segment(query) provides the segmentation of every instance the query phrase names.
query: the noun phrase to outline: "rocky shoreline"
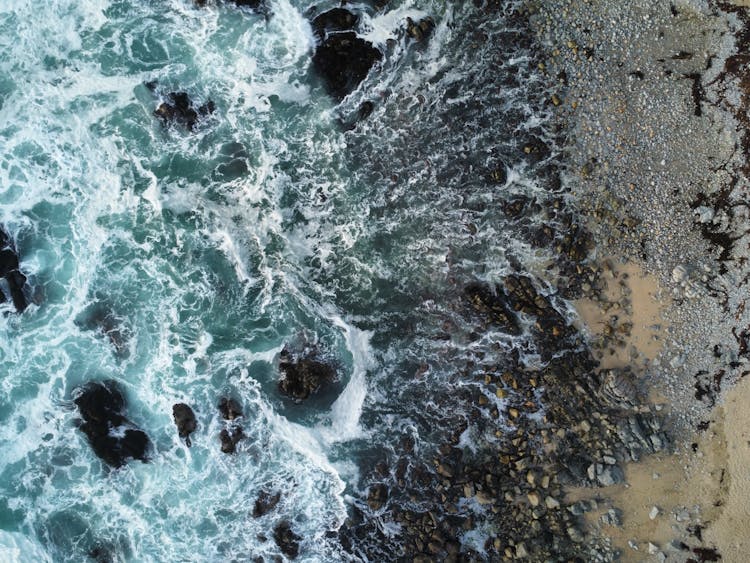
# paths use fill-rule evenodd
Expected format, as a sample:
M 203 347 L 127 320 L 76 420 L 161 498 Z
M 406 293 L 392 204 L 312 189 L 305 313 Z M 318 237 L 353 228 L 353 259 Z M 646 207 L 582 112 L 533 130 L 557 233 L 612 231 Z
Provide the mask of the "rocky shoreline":
M 369 486 L 340 535 L 355 556 L 393 557 L 393 537 L 385 533 L 389 523 L 398 526 L 399 561 L 581 561 L 642 560 L 716 561 L 723 555 L 712 534 L 702 534 L 719 503 L 712 497 L 691 499 L 689 490 L 671 499 L 665 484 L 678 482 L 702 455 L 696 432 L 716 433 L 714 408 L 726 388 L 746 373 L 748 328 L 741 288 L 748 279 L 743 223 L 748 207 L 742 203 L 746 150 L 742 128 L 742 77 L 735 50 L 743 40 L 746 15 L 727 4 L 687 1 L 661 5 L 645 2 L 617 3 L 593 0 L 586 2 L 532 2 L 520 11 L 543 48 L 537 66 L 551 84 L 548 101 L 564 139 L 562 188 L 556 200 L 558 233 L 536 234 L 557 252 L 557 261 L 540 280 L 509 275 L 499 287 L 469 285 L 465 298 L 482 322 L 516 334 L 519 316 L 531 320 L 545 366 L 533 369 L 519 361 L 506 366 L 471 366 L 463 376 L 473 378 L 472 390 L 443 399 L 472 414 L 444 437 L 444 444 L 431 455 L 415 455 L 413 442 L 405 441 L 395 467 L 381 461 L 367 479 Z M 595 324 L 569 324 L 560 296 L 597 310 Z M 473 429 L 483 429 L 481 445 L 469 452 L 461 438 Z M 479 550 L 466 549 L 466 537 L 476 533 L 486 539 Z M 381 543 L 381 551 L 363 547 L 368 537 Z M 663 532 L 648 535 L 658 518 Z M 541 149 L 532 144 L 522 147 L 528 155 Z M 710 467 L 711 479 L 720 473 L 715 465 Z M 663 498 L 645 498 L 657 489 Z M 530 203 L 519 202 L 521 215 Z

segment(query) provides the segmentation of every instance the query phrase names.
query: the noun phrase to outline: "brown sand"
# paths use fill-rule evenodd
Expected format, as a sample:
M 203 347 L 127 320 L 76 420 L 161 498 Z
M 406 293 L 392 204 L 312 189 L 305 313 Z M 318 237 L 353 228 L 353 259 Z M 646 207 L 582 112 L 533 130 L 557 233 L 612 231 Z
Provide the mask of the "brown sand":
M 603 350 L 600 365 L 601 369 L 621 368 L 627 366 L 643 367 L 656 357 L 662 347 L 665 324 L 661 317 L 661 312 L 667 303 L 655 277 L 644 273 L 641 267 L 634 263 L 621 264 L 611 260 L 604 261 L 608 270 L 608 284 L 604 293 L 605 307 L 601 302 L 585 299 L 577 301 L 575 305 L 580 317 L 595 341 L 606 331 L 611 331 L 621 341 L 620 345 L 609 346 Z M 623 300 L 627 305 L 624 309 L 621 305 Z

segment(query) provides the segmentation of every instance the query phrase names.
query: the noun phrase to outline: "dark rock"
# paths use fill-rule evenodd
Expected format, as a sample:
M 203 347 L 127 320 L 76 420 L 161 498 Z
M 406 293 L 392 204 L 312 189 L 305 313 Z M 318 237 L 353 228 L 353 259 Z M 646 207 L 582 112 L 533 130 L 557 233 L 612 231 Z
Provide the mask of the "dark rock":
M 352 31 L 359 22 L 358 16 L 348 10 L 341 8 L 335 8 L 318 15 L 312 22 L 312 28 L 317 37 L 322 41 L 330 32 Z
M 313 67 L 323 81 L 327 91 L 334 99 L 341 100 L 354 90 L 365 78 L 373 66 L 382 59 L 382 53 L 369 42 L 359 37 L 353 30 L 358 21 L 358 16 L 340 7 L 317 16 L 313 21 L 312 26 L 320 42 L 313 56 Z
M 320 389 L 320 387 L 334 380 L 335 376 L 335 369 L 328 364 L 317 360 L 311 353 L 295 359 L 286 348 L 281 353 L 279 367 L 282 377 L 278 385 L 281 392 L 290 397 L 296 402 L 301 402 Z
M 10 296 L 16 309 L 19 313 L 24 311 L 27 306 L 27 302 L 23 290 L 25 284 L 27 279 L 20 271 L 19 267 L 19 258 L 9 234 L 0 225 L 0 276 L 5 278 Z M 6 302 L 6 296 L 0 291 L 0 303 Z
M 302 538 L 293 531 L 289 522 L 285 521 L 281 521 L 274 529 L 274 540 L 284 555 L 291 559 L 295 559 L 299 553 L 299 543 Z
M 80 430 L 86 435 L 96 455 L 112 467 L 121 467 L 131 458 L 146 462 L 150 441 L 146 434 L 132 425 L 123 414 L 125 402 L 117 384 L 113 381 L 87 383 L 74 400 L 83 420 L 79 425 Z
M 241 427 L 236 427 L 231 429 L 224 429 L 221 431 L 219 436 L 221 444 L 221 451 L 228 454 L 235 453 L 237 443 L 245 436 Z
M 222 416 L 225 420 L 233 420 L 236 418 L 243 416 L 242 412 L 241 407 L 238 402 L 231 398 L 222 397 L 219 402 L 218 407 L 220 412 Z
M 183 403 L 178 403 L 173 406 L 173 417 L 178 430 L 178 433 L 181 438 L 185 438 L 186 445 L 189 447 L 191 446 L 190 434 L 195 431 L 197 427 L 197 423 L 195 415 L 192 409 L 187 405 Z
M 271 494 L 266 491 L 261 491 L 255 503 L 253 511 L 253 517 L 257 518 L 263 516 L 273 510 L 277 506 L 280 501 L 281 493 L 279 492 Z
M 181 125 L 192 131 L 199 119 L 207 116 L 215 111 L 215 106 L 214 102 L 209 100 L 208 102 L 196 108 L 186 92 L 170 92 L 166 97 L 166 101 L 160 104 L 154 112 L 155 116 L 161 119 L 164 124 L 170 124 L 172 123 Z
M 494 291 L 491 287 L 485 284 L 477 283 L 471 283 L 465 289 L 466 296 L 474 308 L 480 313 L 488 317 L 491 322 L 510 334 L 517 335 L 521 332 L 518 320 L 508 303 L 505 294 L 496 287 Z

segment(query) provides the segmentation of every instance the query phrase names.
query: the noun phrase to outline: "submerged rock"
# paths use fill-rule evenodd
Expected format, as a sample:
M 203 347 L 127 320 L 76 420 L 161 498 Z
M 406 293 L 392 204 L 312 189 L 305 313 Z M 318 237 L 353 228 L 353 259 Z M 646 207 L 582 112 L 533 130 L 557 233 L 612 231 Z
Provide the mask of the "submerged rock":
M 236 449 L 236 446 L 244 436 L 242 427 L 237 426 L 233 428 L 227 429 L 226 428 L 221 431 L 219 437 L 221 445 L 221 451 L 228 454 L 235 453 Z
M 215 108 L 214 102 L 210 100 L 206 103 L 196 108 L 186 92 L 171 92 L 166 95 L 166 100 L 158 106 L 154 112 L 155 116 L 162 120 L 163 124 L 178 124 L 183 126 L 192 131 L 197 122 L 202 118 L 207 116 L 214 112 Z
M 278 385 L 281 392 L 291 398 L 296 402 L 301 402 L 316 392 L 324 385 L 331 382 L 335 379 L 335 370 L 331 365 L 317 360 L 313 354 L 306 355 L 295 359 L 286 348 L 281 352 L 279 367 L 282 377 Z
M 299 553 L 299 543 L 302 538 L 293 531 L 289 522 L 285 521 L 281 521 L 274 529 L 274 540 L 284 555 L 291 559 L 293 559 L 297 557 Z
M 231 398 L 223 397 L 219 400 L 218 408 L 223 418 L 230 421 L 243 416 L 241 407 L 237 401 Z
M 382 59 L 382 53 L 369 42 L 359 37 L 353 30 L 359 19 L 356 15 L 342 8 L 337 8 L 318 15 L 311 24 L 320 42 L 313 56 L 313 67 L 323 81 L 327 91 L 334 99 L 341 100 L 354 90 L 366 77 L 374 65 Z
M 278 504 L 281 498 L 281 493 L 279 492 L 271 494 L 266 491 L 261 491 L 255 503 L 253 513 L 253 517 L 257 518 L 263 516 L 273 510 Z
M 370 487 L 368 492 L 367 503 L 369 507 L 372 511 L 376 511 L 382 508 L 386 503 L 388 496 L 388 486 L 382 483 L 378 483 Z
M 74 401 L 79 410 L 82 420 L 78 427 L 86 436 L 96 455 L 111 467 L 121 467 L 130 459 L 138 459 L 144 462 L 148 461 L 147 454 L 150 444 L 148 436 L 129 421 L 123 414 L 125 402 L 118 385 L 112 380 L 102 382 L 90 382 L 81 389 Z
M 237 401 L 228 397 L 222 397 L 219 402 L 218 407 L 223 419 L 231 422 L 220 433 L 219 437 L 221 445 L 221 452 L 230 454 L 235 452 L 237 443 L 244 437 L 243 428 L 234 421 L 243 416 L 241 407 Z
M 112 311 L 108 305 L 100 301 L 95 301 L 87 307 L 75 320 L 75 324 L 83 330 L 92 330 L 98 332 L 107 338 L 113 346 L 116 355 L 121 358 L 127 357 L 129 353 L 128 344 L 131 335 L 131 331 L 127 325 Z
M 173 406 L 173 417 L 180 437 L 185 439 L 185 443 L 189 448 L 191 445 L 190 434 L 194 432 L 197 427 L 197 423 L 195 415 L 191 407 L 183 403 L 178 403 Z
M 19 313 L 24 311 L 27 306 L 27 301 L 24 294 L 23 289 L 27 279 L 20 271 L 19 258 L 10 236 L 1 225 L 0 227 L 0 275 L 6 280 L 11 299 L 16 309 Z M 4 293 L 0 291 L 0 303 L 6 302 L 6 297 Z

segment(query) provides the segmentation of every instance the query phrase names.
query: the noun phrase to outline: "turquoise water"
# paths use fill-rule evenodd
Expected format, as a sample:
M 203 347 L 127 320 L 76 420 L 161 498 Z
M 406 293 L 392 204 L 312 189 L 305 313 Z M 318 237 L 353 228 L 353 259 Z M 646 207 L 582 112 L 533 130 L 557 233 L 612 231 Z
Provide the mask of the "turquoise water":
M 360 488 L 360 460 L 372 445 L 403 431 L 427 440 L 430 435 L 408 416 L 410 395 L 401 378 L 426 362 L 438 378 L 478 345 L 502 352 L 514 343 L 489 331 L 481 341 L 436 338 L 448 322 L 460 323 L 450 298 L 466 279 L 494 279 L 507 269 L 510 252 L 530 270 L 548 257 L 524 243 L 494 204 L 509 194 L 538 193 L 529 162 L 509 159 L 526 133 L 547 118 L 523 102 L 535 79 L 522 73 L 514 81 L 498 82 L 503 20 L 485 21 L 471 6 L 457 7 L 433 0 L 395 1 L 384 15 L 364 7 L 362 31 L 386 53 L 385 63 L 337 108 L 309 68 L 314 41 L 305 13 L 310 4 L 296 0 L 272 0 L 270 18 L 219 3 L 197 10 L 189 0 L 141 1 L 0 0 L 0 221 L 14 237 L 35 303 L 22 315 L 4 314 L 0 325 L 0 560 L 82 561 L 97 549 L 118 561 L 245 561 L 280 554 L 271 536 L 274 523 L 286 518 L 302 538 L 300 561 L 332 561 L 345 559 L 335 535 Z M 127 416 L 150 436 L 154 449 L 151 462 L 110 471 L 96 458 L 75 423 L 74 390 L 89 380 L 118 380 L 128 398 Z M 292 405 L 276 392 L 278 354 L 287 345 L 315 344 L 337 367 L 339 382 L 304 405 Z M 161 125 L 152 115 L 161 93 L 187 91 L 197 105 L 213 99 L 217 110 L 192 132 Z M 243 405 L 245 435 L 235 456 L 221 454 L 217 437 L 223 426 L 216 405 L 221 396 L 234 395 Z M 200 423 L 189 450 L 177 436 L 170 410 L 177 401 L 191 404 Z M 404 20 L 432 14 L 438 25 L 428 45 L 419 48 L 404 38 Z M 270 515 L 251 517 L 254 501 L 262 489 L 283 491 L 281 503 Z M 376 101 L 373 116 L 347 133 L 339 120 L 349 120 L 364 99 Z M 524 56 L 509 42 L 505 55 L 524 70 Z M 494 183 L 486 177 L 501 166 L 509 180 Z M 143 84 L 158 80 L 156 95 Z

